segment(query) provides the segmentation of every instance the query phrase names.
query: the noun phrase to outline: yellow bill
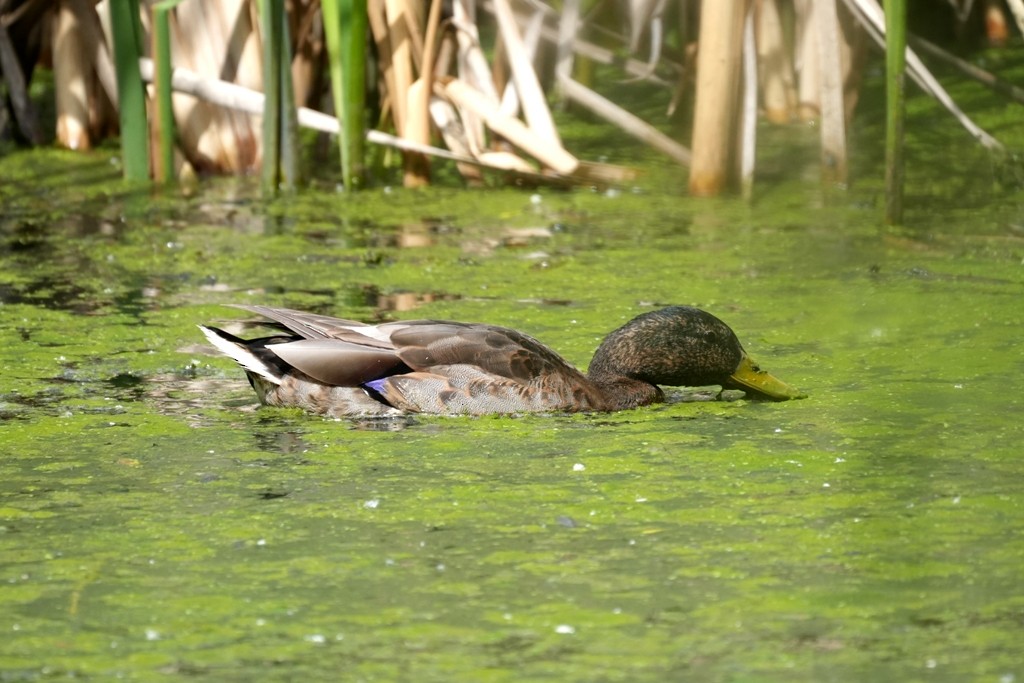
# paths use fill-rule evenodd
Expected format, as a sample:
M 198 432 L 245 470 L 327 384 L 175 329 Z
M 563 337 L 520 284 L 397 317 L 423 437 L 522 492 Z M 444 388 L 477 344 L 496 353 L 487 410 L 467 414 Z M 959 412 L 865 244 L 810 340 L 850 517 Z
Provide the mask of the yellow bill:
M 805 398 L 806 394 L 778 379 L 766 371 L 761 370 L 759 366 L 744 354 L 738 366 L 729 379 L 729 388 L 739 388 L 763 397 L 778 401 Z

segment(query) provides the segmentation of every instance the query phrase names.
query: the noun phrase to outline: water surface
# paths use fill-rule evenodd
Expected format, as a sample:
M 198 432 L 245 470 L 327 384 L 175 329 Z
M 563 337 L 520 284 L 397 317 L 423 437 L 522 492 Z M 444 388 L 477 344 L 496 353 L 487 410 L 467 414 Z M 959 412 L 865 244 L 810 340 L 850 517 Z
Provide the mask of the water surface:
M 265 203 L 247 181 L 210 181 L 189 195 L 124 190 L 105 154 L 14 153 L 0 160 L 0 367 L 0 680 L 379 680 L 1020 681 L 1024 624 L 1020 375 L 1024 247 L 1020 195 L 998 184 L 984 157 L 970 150 L 971 172 L 923 187 L 919 165 L 908 228 L 881 226 L 878 191 L 867 179 L 849 193 L 822 193 L 814 182 L 778 182 L 762 189 L 754 203 L 688 200 L 656 179 L 634 191 L 369 190 L 354 197 L 318 188 Z M 205 348 L 195 324 L 244 319 L 228 302 L 289 306 L 366 320 L 430 317 L 491 322 L 523 329 L 584 368 L 603 334 L 654 305 L 703 306 L 728 322 L 760 364 L 811 395 L 796 402 L 694 401 L 695 392 L 671 390 L 666 404 L 610 415 L 336 421 L 257 406 L 239 368 Z M 922 143 L 919 154 L 941 158 L 948 148 Z

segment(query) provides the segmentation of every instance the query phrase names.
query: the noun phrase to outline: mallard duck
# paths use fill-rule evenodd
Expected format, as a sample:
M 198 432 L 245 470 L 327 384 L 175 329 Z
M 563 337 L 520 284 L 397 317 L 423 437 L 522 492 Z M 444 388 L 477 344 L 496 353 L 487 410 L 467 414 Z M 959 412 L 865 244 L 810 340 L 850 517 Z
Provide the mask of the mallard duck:
M 608 335 L 596 351 L 586 376 L 536 339 L 512 329 L 486 324 L 428 320 L 403 321 L 372 325 L 287 309 L 258 306 L 236 306 L 276 321 L 270 324 L 287 332 L 246 341 L 214 327 L 199 326 L 213 346 L 242 365 L 262 404 L 274 406 L 291 406 L 331 417 L 364 415 L 383 416 L 411 413 L 440 414 L 503 414 L 537 412 L 619 411 L 662 401 L 665 397 L 658 385 L 681 386 L 717 385 L 740 389 L 759 397 L 782 401 L 803 395 L 758 367 L 747 355 L 733 331 L 715 316 L 694 307 L 674 306 L 642 314 Z

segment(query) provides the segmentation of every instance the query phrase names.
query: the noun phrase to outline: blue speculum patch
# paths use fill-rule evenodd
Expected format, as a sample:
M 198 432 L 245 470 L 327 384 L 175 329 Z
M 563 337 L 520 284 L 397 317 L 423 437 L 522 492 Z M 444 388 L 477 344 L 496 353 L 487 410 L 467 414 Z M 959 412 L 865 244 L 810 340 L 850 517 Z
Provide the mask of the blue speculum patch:
M 383 387 L 384 383 L 387 379 L 387 377 L 386 377 L 366 382 L 361 386 L 363 386 L 379 394 L 383 392 Z

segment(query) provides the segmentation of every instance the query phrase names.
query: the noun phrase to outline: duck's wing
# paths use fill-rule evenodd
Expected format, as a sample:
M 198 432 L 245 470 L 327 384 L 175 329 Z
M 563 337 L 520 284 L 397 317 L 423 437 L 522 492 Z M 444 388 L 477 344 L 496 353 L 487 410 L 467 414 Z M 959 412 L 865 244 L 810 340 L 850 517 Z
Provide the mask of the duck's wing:
M 508 413 L 590 409 L 599 405 L 591 386 L 584 376 L 553 351 L 536 340 L 515 330 L 487 325 L 429 321 L 413 321 L 391 331 L 390 336 L 399 357 L 413 372 L 392 375 L 370 385 L 381 394 L 390 405 L 412 412 L 451 414 Z
M 380 393 L 389 404 L 409 411 L 437 413 L 475 413 L 575 409 L 586 409 L 596 404 L 589 396 L 591 389 L 585 377 L 556 353 L 530 336 L 512 329 L 490 325 L 428 320 L 392 322 L 375 326 L 298 311 L 257 306 L 240 307 L 272 319 L 302 338 L 296 341 L 271 344 L 266 347 L 296 369 L 321 382 L 338 386 L 363 386 Z
M 537 378 L 565 372 L 578 372 L 556 353 L 535 339 L 513 329 L 483 324 L 428 320 L 403 321 L 373 325 L 294 310 L 261 306 L 236 306 L 274 320 L 303 339 L 299 341 L 272 345 L 273 349 L 285 360 L 313 377 L 321 378 L 307 369 L 310 363 L 339 362 L 354 353 L 353 362 L 396 357 L 414 371 L 429 371 L 441 366 L 470 365 L 485 373 L 512 380 L 528 383 Z
M 358 322 L 294 310 L 261 306 L 240 305 L 239 308 L 253 312 L 275 321 L 301 338 L 288 342 L 269 344 L 265 347 L 297 370 L 324 384 L 355 387 L 391 374 L 407 370 L 387 334 L 378 327 Z
M 359 322 L 290 309 L 269 307 L 256 305 L 235 305 L 234 307 L 256 313 L 277 322 L 295 334 L 305 339 L 345 339 L 365 345 L 383 348 L 393 348 L 386 336 L 376 333 L 377 327 Z
M 398 355 L 406 365 L 417 371 L 436 371 L 441 367 L 471 366 L 488 375 L 528 384 L 538 379 L 564 373 L 579 373 L 556 353 L 535 339 L 513 329 L 489 325 L 425 320 L 384 325 L 380 328 L 385 330 Z

